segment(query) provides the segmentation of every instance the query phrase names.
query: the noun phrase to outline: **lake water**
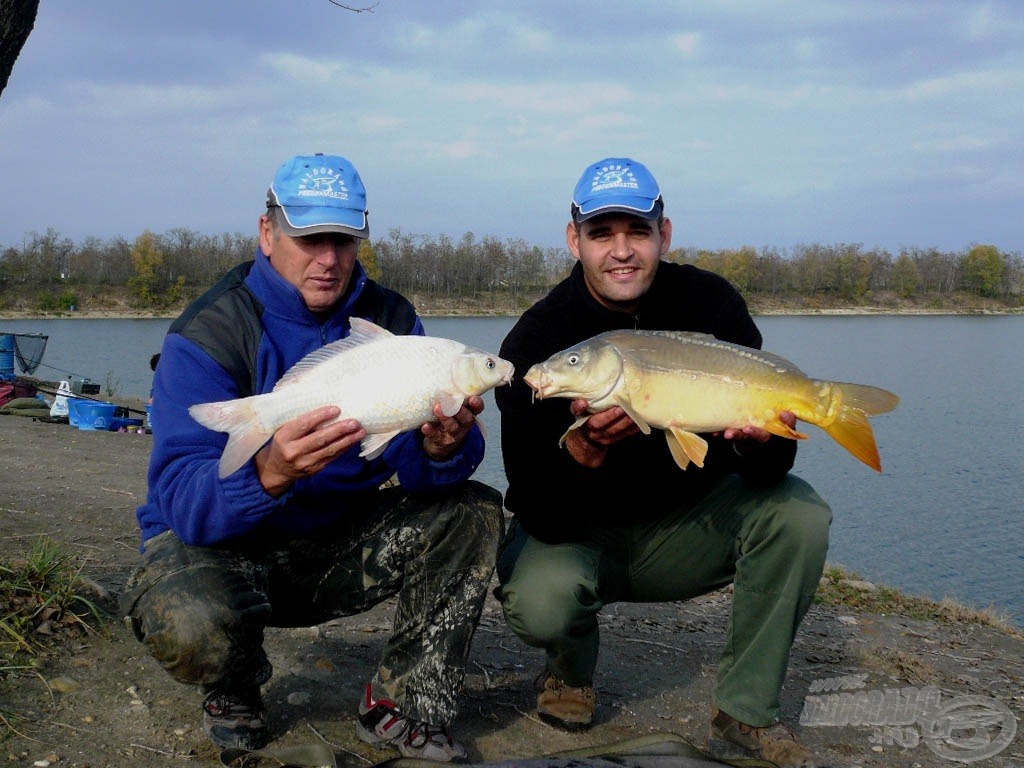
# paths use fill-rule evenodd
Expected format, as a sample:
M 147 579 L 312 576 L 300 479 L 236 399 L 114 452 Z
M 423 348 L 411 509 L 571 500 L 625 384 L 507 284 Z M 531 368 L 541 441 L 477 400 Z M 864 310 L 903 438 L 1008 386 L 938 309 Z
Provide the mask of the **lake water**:
M 759 317 L 765 348 L 791 360 L 813 377 L 878 385 L 901 395 L 899 408 L 872 421 L 885 470 L 879 475 L 854 459 L 816 427 L 808 426 L 809 439 L 801 443 L 795 471 L 813 484 L 833 507 L 834 518 L 829 559 L 870 579 L 935 599 L 947 597 L 981 608 L 993 607 L 1024 625 L 1024 411 L 1020 400 L 1024 370 L 1024 315 L 1009 316 L 919 316 Z M 149 358 L 159 347 L 171 320 L 0 320 L 0 333 L 41 332 L 51 337 L 37 375 L 42 378 L 87 377 L 126 396 L 148 396 L 151 378 Z M 513 318 L 425 318 L 427 331 L 496 352 Z M 476 477 L 504 491 L 497 411 L 489 394 L 483 420 L 490 439 L 488 454 Z

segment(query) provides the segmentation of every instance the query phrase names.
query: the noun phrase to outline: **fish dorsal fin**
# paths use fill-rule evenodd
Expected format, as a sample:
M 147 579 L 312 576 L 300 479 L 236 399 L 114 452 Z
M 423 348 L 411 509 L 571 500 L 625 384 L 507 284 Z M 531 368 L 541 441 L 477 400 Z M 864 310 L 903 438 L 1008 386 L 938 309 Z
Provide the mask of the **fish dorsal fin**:
M 674 460 L 680 468 L 685 470 L 691 461 L 698 467 L 703 467 L 708 448 L 707 442 L 697 434 L 675 426 L 668 426 L 665 432 L 667 443 Z
M 275 385 L 274 390 L 293 385 L 302 380 L 305 374 L 325 361 L 340 354 L 368 343 L 391 337 L 395 335 L 388 330 L 362 318 L 353 317 L 350 319 L 351 329 L 350 334 L 345 338 L 332 342 L 310 353 L 293 365 Z
M 623 331 L 638 336 L 661 337 L 715 350 L 729 351 L 755 363 L 773 369 L 779 373 L 792 373 L 805 376 L 802 370 L 789 360 L 778 355 L 764 350 L 721 340 L 710 334 L 692 331 Z M 646 365 L 663 370 L 676 370 L 674 366 L 659 366 L 648 360 Z
M 395 336 L 390 331 L 370 321 L 363 318 L 352 316 L 350 320 L 351 333 L 348 339 L 355 335 L 373 338 L 385 338 Z

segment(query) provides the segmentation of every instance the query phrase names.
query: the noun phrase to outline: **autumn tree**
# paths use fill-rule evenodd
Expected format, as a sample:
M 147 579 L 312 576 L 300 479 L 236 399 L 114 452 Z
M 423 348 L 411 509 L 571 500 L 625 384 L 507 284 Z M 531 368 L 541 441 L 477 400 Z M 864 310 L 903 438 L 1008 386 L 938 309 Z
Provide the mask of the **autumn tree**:
M 994 245 L 976 245 L 964 256 L 962 264 L 964 289 L 984 297 L 993 297 L 998 295 L 1002 292 L 1006 266 L 1002 254 Z
M 890 277 L 893 289 L 900 298 L 908 298 L 918 292 L 921 280 L 917 265 L 907 252 L 903 251 L 897 257 L 892 267 Z
M 154 306 L 167 305 L 177 300 L 183 292 L 185 279 L 180 275 L 170 280 L 164 266 L 165 254 L 156 235 L 147 230 L 136 239 L 130 255 L 134 273 L 128 280 L 128 285 L 143 306 Z

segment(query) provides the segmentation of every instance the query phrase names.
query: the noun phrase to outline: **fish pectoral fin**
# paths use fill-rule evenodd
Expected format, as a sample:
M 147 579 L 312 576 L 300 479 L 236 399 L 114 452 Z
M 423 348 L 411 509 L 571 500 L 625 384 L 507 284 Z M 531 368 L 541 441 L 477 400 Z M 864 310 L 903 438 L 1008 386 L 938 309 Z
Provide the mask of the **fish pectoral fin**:
M 670 426 L 665 429 L 666 440 L 672 456 L 680 468 L 685 470 L 691 461 L 698 467 L 702 468 L 708 449 L 708 443 L 697 434 L 675 426 Z
M 626 403 L 619 403 L 619 404 L 627 415 L 636 423 L 642 433 L 646 435 L 651 434 L 652 429 L 649 423 Z
M 794 439 L 807 439 L 807 435 L 791 428 L 779 419 L 775 418 L 765 423 L 763 427 L 768 432 L 785 438 Z
M 361 441 L 361 446 L 360 457 L 364 458 L 368 460 L 373 460 L 381 455 L 389 443 L 400 432 L 397 430 L 389 432 L 369 435 Z
M 566 439 L 569 433 L 583 425 L 588 420 L 590 415 L 586 414 L 577 418 L 576 420 L 559 439 L 558 444 L 560 448 L 564 445 Z
M 447 417 L 453 416 L 459 411 L 465 399 L 460 395 L 456 395 L 446 394 L 439 397 L 438 402 L 440 403 L 443 415 Z

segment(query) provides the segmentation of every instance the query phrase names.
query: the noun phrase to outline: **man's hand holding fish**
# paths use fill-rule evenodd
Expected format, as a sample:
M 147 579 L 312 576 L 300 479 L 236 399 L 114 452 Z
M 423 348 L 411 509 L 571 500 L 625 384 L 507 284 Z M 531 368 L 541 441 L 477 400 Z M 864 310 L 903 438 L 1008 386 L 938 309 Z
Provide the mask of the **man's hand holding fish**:
M 458 412 L 450 417 L 445 415 L 440 404 L 435 404 L 433 408 L 436 421 L 425 422 L 420 429 L 424 436 L 423 447 L 427 454 L 435 461 L 447 461 L 466 437 L 470 429 L 477 423 L 475 418 L 484 410 L 484 402 L 481 396 L 473 395 L 467 399 Z
M 338 455 L 356 446 L 367 434 L 356 419 L 339 419 L 340 408 L 330 405 L 318 408 L 282 425 L 275 431 L 271 440 L 253 456 L 260 481 L 267 493 L 275 498 L 287 491 L 296 480 L 315 474 L 324 468 Z

